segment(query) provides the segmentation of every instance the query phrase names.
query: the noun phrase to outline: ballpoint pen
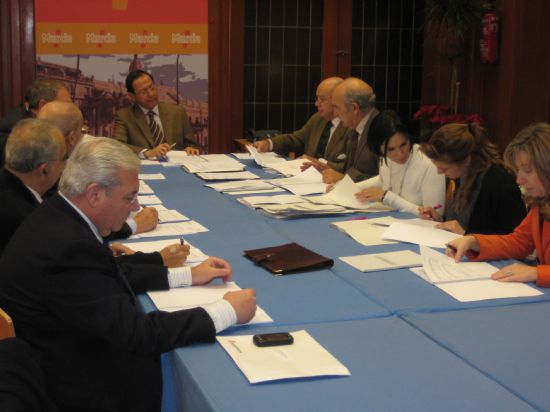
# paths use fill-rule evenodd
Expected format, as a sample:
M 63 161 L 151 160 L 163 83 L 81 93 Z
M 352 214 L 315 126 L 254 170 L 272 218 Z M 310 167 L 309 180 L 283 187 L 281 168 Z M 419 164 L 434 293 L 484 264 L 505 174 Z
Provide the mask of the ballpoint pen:
M 180 244 L 182 247 L 185 243 L 184 239 L 182 238 L 184 237 L 180 237 Z

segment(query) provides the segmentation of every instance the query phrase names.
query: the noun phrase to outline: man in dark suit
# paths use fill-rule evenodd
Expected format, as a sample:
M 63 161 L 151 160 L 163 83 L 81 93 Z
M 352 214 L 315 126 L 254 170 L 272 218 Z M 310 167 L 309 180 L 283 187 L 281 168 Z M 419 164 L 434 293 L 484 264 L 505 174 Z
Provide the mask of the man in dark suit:
M 7 138 L 18 121 L 27 118 L 35 117 L 42 107 L 48 102 L 56 100 L 63 101 L 71 101 L 70 93 L 66 86 L 61 82 L 56 80 L 40 78 L 34 81 L 27 87 L 24 101 L 7 113 L 5 117 L 0 120 L 0 166 L 2 166 L 4 159 L 4 148 Z
M 56 101 L 45 103 L 38 114 L 37 118 L 48 121 L 60 129 L 64 135 L 67 148 L 68 157 L 82 138 L 83 116 L 80 110 L 73 102 Z M 146 232 L 153 230 L 157 226 L 158 220 L 158 211 L 153 207 L 144 207 L 134 217 L 130 217 L 127 222 L 120 231 L 110 237 L 110 240 L 126 238 L 134 234 Z M 57 184 L 45 195 L 54 194 L 57 190 Z
M 348 130 L 336 115 L 332 106 L 332 91 L 344 80 L 339 77 L 330 77 L 322 81 L 317 88 L 315 104 L 318 112 L 313 115 L 301 129 L 288 134 L 282 134 L 266 140 L 255 142 L 254 145 L 259 151 L 263 152 L 272 150 L 280 154 L 286 155 L 290 152 L 294 152 L 298 156 L 304 155 L 303 157 L 310 161 L 315 163 L 322 158 L 321 162 L 338 171 L 342 171 L 345 163 L 348 137 Z
M 46 122 L 35 119 L 23 119 L 15 126 L 6 144 L 6 160 L 4 168 L 0 169 L 0 225 L 2 229 L 0 236 L 0 254 L 1 254 L 12 235 L 29 214 L 42 202 L 42 196 L 57 182 L 62 171 L 66 157 L 66 146 L 62 133 L 54 126 Z
M 160 411 L 162 388 L 159 354 L 183 345 L 202 342 L 213 342 L 216 333 L 233 324 L 250 321 L 255 312 L 255 293 L 251 289 L 226 294 L 223 299 L 205 307 L 174 312 L 153 312 L 145 314 L 138 308 L 134 293 L 128 284 L 124 273 L 101 238 L 121 228 L 130 211 L 137 209 L 139 159 L 128 149 L 111 138 L 86 139 L 78 145 L 68 161 L 59 185 L 60 193 L 41 205 L 24 222 L 12 238 L 0 260 L 0 305 L 12 316 L 17 335 L 38 351 L 40 363 L 45 372 L 49 394 L 61 411 Z M 212 258 L 191 270 L 191 284 L 204 284 L 215 278 L 231 279 L 230 265 L 221 259 Z
M 357 78 L 347 78 L 335 88 L 332 98 L 332 102 L 335 110 L 345 126 L 356 131 L 349 139 L 345 165 L 342 173 L 329 167 L 322 171 L 324 183 L 334 183 L 343 178 L 344 174 L 348 174 L 355 182 L 365 180 L 378 174 L 379 161 L 375 154 L 369 150 L 367 143 L 370 125 L 378 112 L 375 106 L 375 95 L 371 87 L 365 82 Z
M 143 158 L 155 158 L 165 156 L 170 149 L 185 150 L 188 154 L 195 155 L 199 154 L 186 111 L 183 107 L 158 101 L 158 96 L 153 77 L 147 72 L 140 70 L 130 72 L 126 79 L 126 87 L 130 97 L 134 100 L 134 104 L 128 108 L 121 109 L 116 113 L 115 122 L 114 138 L 126 144 Z

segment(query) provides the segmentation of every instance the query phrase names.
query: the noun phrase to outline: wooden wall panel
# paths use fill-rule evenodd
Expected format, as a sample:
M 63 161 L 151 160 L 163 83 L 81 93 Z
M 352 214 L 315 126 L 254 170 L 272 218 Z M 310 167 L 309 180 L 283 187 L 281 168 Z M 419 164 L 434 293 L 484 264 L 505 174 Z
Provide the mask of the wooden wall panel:
M 1 0 L 0 6 L 0 116 L 2 116 L 13 107 L 17 105 L 23 98 L 25 89 L 35 76 L 34 18 L 34 0 Z
M 488 65 L 479 62 L 478 41 L 479 32 L 469 45 L 469 54 L 460 67 L 463 74 L 459 111 L 469 113 L 478 112 L 485 120 L 490 134 L 503 150 L 518 131 L 532 122 L 543 121 L 550 121 L 550 37 L 547 33 L 546 27 L 550 17 L 550 2 L 546 0 L 497 0 L 496 4 L 501 16 L 499 59 L 498 64 Z M 442 64 L 436 50 L 437 43 L 432 36 L 425 36 L 422 104 L 448 104 L 450 69 L 448 65 Z
M 235 150 L 234 139 L 243 137 L 243 77 L 244 17 L 244 0 L 233 0 L 229 2 L 222 0 L 209 0 L 209 147 L 210 153 L 226 153 Z

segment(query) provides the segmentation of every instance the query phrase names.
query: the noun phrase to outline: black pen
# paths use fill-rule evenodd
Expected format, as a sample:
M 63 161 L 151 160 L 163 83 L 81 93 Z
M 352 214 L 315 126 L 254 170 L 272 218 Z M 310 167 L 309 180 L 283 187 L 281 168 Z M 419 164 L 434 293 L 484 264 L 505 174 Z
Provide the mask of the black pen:
M 180 237 L 180 245 L 183 246 L 185 242 L 183 238 L 184 237 Z

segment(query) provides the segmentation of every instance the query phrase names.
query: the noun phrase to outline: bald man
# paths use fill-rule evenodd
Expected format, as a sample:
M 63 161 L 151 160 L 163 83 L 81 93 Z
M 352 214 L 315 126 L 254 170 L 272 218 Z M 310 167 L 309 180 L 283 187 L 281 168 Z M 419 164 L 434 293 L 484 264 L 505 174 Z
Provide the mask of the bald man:
M 280 154 L 287 155 L 290 151 L 302 156 L 315 163 L 319 159 L 330 168 L 339 171 L 343 170 L 346 157 L 346 149 L 349 131 L 336 115 L 332 105 L 332 95 L 335 87 L 344 81 L 339 77 L 330 77 L 322 81 L 317 88 L 315 104 L 317 111 L 302 128 L 289 134 L 282 134 L 266 140 L 255 142 L 254 146 L 260 151 L 274 151 Z
M 56 101 L 52 101 L 43 106 L 37 116 L 40 119 L 48 121 L 60 129 L 64 136 L 67 148 L 67 152 L 69 156 L 72 152 L 79 141 L 81 140 L 82 136 L 83 116 L 79 108 L 73 102 Z
M 343 173 L 333 168 L 326 168 L 322 171 L 324 183 L 335 183 L 343 178 L 344 174 L 348 174 L 355 182 L 365 180 L 378 174 L 378 160 L 376 155 L 370 151 L 367 144 L 369 128 L 378 111 L 375 107 L 376 97 L 371 86 L 357 78 L 350 77 L 339 84 L 334 90 L 332 97 L 332 104 L 334 109 L 344 126 L 355 131 L 349 139 Z

